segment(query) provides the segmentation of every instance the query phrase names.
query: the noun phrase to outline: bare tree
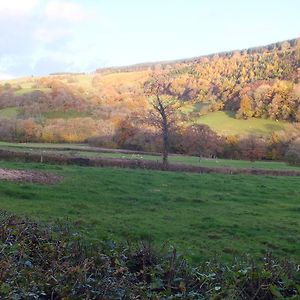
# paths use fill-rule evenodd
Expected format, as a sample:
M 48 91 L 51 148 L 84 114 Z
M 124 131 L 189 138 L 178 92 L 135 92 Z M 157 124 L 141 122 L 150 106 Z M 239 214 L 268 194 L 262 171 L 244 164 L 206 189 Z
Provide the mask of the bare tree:
M 170 147 L 170 130 L 176 119 L 175 113 L 176 105 L 176 100 L 172 94 L 171 88 L 172 84 L 172 79 L 168 75 L 160 73 L 153 73 L 148 81 L 145 83 L 144 88 L 145 94 L 149 97 L 152 108 L 149 113 L 148 118 L 148 122 L 156 127 L 161 131 L 163 143 L 163 168 L 164 170 L 168 169 L 168 158 Z

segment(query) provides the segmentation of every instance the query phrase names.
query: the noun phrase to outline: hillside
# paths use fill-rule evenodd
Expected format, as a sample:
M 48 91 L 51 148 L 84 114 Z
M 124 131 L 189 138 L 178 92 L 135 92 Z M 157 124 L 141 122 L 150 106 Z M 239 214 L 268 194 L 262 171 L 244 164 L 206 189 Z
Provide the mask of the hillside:
M 8 141 L 57 142 L 84 142 L 93 137 L 101 137 L 101 145 L 112 147 L 125 147 L 129 143 L 114 137 L 122 131 L 126 138 L 134 136 L 134 143 L 145 144 L 141 139 L 141 134 L 134 134 L 145 124 L 137 124 L 132 118 L 146 113 L 150 107 L 143 88 L 153 71 L 165 74 L 170 78 L 170 95 L 178 100 L 181 104 L 180 114 L 181 126 L 187 126 L 193 124 L 206 124 L 222 137 L 237 135 L 241 138 L 250 135 L 268 137 L 274 132 L 284 131 L 300 120 L 300 38 L 262 47 L 223 53 L 183 60 L 145 64 L 115 68 L 98 69 L 93 74 L 71 73 L 54 74 L 44 77 L 30 77 L 0 82 L 0 139 Z M 150 141 L 147 150 L 154 150 L 156 142 Z

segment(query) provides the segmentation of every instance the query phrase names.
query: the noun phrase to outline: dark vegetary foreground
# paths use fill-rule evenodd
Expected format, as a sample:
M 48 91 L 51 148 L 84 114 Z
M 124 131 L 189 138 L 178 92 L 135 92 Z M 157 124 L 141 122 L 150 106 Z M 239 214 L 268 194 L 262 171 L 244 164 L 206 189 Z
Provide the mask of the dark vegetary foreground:
M 249 259 L 241 260 L 236 260 L 233 264 L 223 265 L 213 261 L 209 261 L 197 267 L 193 267 L 177 254 L 175 249 L 169 253 L 156 253 L 147 243 L 136 247 L 117 248 L 114 244 L 104 244 L 100 247 L 84 245 L 76 233 L 71 231 L 68 227 L 44 227 L 28 220 L 6 214 L 2 212 L 0 218 L 0 297 L 8 299 L 150 299 L 248 299 L 259 300 L 280 299 L 299 299 L 300 293 L 300 277 L 299 266 L 293 262 L 279 261 L 268 255 L 255 263 Z

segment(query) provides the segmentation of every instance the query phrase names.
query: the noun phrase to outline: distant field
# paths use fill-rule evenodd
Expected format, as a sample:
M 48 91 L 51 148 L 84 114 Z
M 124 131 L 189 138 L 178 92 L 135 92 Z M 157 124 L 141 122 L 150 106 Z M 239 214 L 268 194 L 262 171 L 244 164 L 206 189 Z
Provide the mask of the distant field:
M 288 122 L 271 120 L 272 119 L 266 119 L 250 118 L 246 120 L 242 119 L 235 119 L 235 113 L 230 111 L 224 111 L 210 112 L 205 114 L 201 114 L 201 110 L 207 108 L 210 103 L 198 103 L 196 104 L 188 104 L 184 105 L 181 109 L 182 112 L 187 114 L 192 113 L 199 113 L 198 117 L 193 117 L 190 123 L 205 124 L 209 126 L 213 130 L 219 134 L 224 136 L 233 135 L 251 135 L 262 136 L 270 134 L 273 132 L 284 130 L 286 129 L 289 123 Z
M 182 112 L 187 113 L 197 112 L 201 112 L 201 110 L 208 107 L 209 105 L 209 101 L 208 103 L 204 103 L 188 104 L 184 105 L 181 109 Z
M 13 118 L 17 117 L 17 116 L 19 112 L 17 107 L 7 107 L 9 108 L 0 109 L 0 118 Z
M 84 144 L 53 144 L 31 143 L 14 143 L 0 142 L 0 149 L 4 149 L 22 151 L 27 151 L 41 153 L 58 154 L 62 155 L 75 156 L 90 158 L 100 157 L 119 158 L 134 159 L 161 160 L 161 157 L 156 155 L 152 155 L 124 153 L 116 153 L 108 149 L 104 150 L 109 152 L 96 152 L 97 148 L 90 147 Z M 195 166 L 212 167 L 218 168 L 219 167 L 246 168 L 280 170 L 300 170 L 300 166 L 290 166 L 284 162 L 258 161 L 253 162 L 242 160 L 213 159 L 201 158 L 193 156 L 175 155 L 170 155 L 170 162 L 173 163 L 189 164 Z
M 61 166 L 37 164 L 11 163 L 1 161 L 0 167 L 47 170 L 64 176 L 64 182 L 56 186 L 17 183 L 0 181 L 0 208 L 15 213 L 29 216 L 34 219 L 53 223 L 57 219 L 68 220 L 76 223 L 81 233 L 87 238 L 95 241 L 105 239 L 123 242 L 127 240 L 136 241 L 142 239 L 151 240 L 155 246 L 167 245 L 175 245 L 179 251 L 185 253 L 196 261 L 203 261 L 216 255 L 227 261 L 235 255 L 250 253 L 255 257 L 269 250 L 283 258 L 300 258 L 300 206 L 299 201 L 300 187 L 298 178 L 224 175 L 178 173 L 110 168 L 92 168 L 73 166 Z
M 15 94 L 18 95 L 22 95 L 36 91 L 46 92 L 45 93 L 52 91 L 51 90 L 50 88 L 35 88 L 29 87 L 25 87 L 21 89 L 16 91 Z
M 251 118 L 247 120 L 240 119 L 236 119 L 233 112 L 217 111 L 219 112 L 213 112 L 206 115 L 201 116 L 195 121 L 198 123 L 205 124 L 212 128 L 212 129 L 220 134 L 225 135 L 246 135 L 244 134 L 253 135 L 266 135 L 276 131 L 284 130 L 288 124 L 287 122 L 270 120 L 271 119 L 263 119 Z
M 69 110 L 67 111 L 54 111 L 48 112 L 43 114 L 45 118 L 50 119 L 62 118 L 63 119 L 69 119 L 81 117 L 86 117 L 91 116 L 86 112 L 78 112 L 74 110 Z

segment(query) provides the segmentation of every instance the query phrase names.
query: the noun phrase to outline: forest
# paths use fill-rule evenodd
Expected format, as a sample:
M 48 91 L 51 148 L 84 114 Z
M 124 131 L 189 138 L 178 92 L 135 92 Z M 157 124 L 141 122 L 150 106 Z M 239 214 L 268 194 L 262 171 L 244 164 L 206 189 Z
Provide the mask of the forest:
M 160 152 L 162 148 L 161 137 L 157 128 L 147 121 L 152 108 L 144 86 L 154 72 L 163 74 L 168 80 L 167 96 L 176 102 L 175 120 L 170 132 L 171 152 L 198 156 L 256 160 L 260 159 L 285 160 L 295 163 L 300 163 L 300 38 L 262 47 L 222 53 L 189 59 L 136 65 L 127 67 L 98 69 L 91 74 L 75 73 L 57 73 L 42 77 L 30 77 L 0 82 L 0 139 L 5 141 L 86 143 L 102 147 Z M 205 118 L 212 120 L 218 111 L 226 114 L 229 123 L 233 120 L 243 125 L 266 120 L 265 131 L 258 125 L 250 132 L 221 132 L 202 122 Z

